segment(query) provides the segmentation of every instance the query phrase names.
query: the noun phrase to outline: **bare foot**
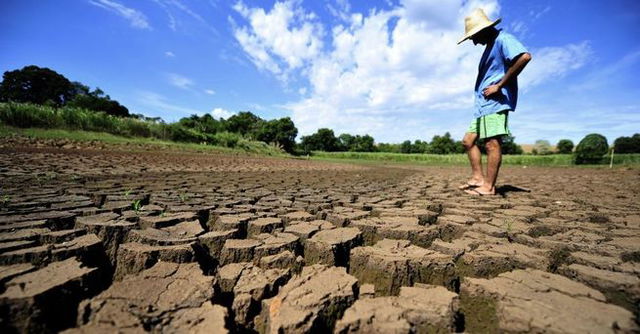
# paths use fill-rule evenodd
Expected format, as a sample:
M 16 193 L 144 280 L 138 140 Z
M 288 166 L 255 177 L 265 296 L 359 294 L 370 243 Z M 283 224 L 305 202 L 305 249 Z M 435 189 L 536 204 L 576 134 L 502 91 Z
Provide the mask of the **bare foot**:
M 483 185 L 483 180 L 471 179 L 464 184 L 458 187 L 458 189 L 463 190 L 471 189 L 475 188 L 480 187 Z
M 495 194 L 495 189 L 488 189 L 481 186 L 476 188 L 465 190 L 465 193 L 469 194 L 473 196 L 494 196 Z

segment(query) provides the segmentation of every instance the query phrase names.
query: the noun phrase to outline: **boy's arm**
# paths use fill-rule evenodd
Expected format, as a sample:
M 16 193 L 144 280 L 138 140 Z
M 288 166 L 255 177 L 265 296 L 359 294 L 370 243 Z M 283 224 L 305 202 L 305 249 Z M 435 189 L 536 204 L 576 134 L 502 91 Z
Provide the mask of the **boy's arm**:
M 516 58 L 516 60 L 513 65 L 509 67 L 506 73 L 501 80 L 497 83 L 493 85 L 486 87 L 483 91 L 483 96 L 488 97 L 499 92 L 501 88 L 505 86 L 508 82 L 519 75 L 524 68 L 532 58 L 530 53 L 526 52 Z

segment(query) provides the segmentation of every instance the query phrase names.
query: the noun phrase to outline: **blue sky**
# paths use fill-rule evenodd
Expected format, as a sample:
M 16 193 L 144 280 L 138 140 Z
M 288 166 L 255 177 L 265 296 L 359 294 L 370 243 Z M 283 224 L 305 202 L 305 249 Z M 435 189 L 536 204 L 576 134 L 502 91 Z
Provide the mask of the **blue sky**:
M 640 131 L 640 0 L 589 1 L 409 0 L 352 1 L 340 0 L 255 1 L 189 0 L 67 0 L 63 1 L 3 0 L 0 4 L 0 71 L 7 71 L 33 64 L 53 69 L 70 79 L 101 89 L 136 113 L 162 117 L 170 122 L 194 113 L 226 117 L 238 111 L 251 111 L 266 119 L 291 116 L 303 136 L 326 126 L 339 133 L 370 134 L 379 142 L 400 142 L 406 139 L 428 140 L 447 131 L 461 139 L 473 115 L 472 91 L 482 47 L 471 44 L 455 45 L 463 30 L 463 17 L 475 7 L 483 7 L 491 18 L 503 18 L 499 26 L 518 37 L 534 57 L 519 79 L 521 90 L 517 112 L 511 115 L 510 127 L 518 143 L 530 143 L 543 138 L 554 144 L 564 137 L 577 142 L 590 132 L 602 133 L 611 141 Z

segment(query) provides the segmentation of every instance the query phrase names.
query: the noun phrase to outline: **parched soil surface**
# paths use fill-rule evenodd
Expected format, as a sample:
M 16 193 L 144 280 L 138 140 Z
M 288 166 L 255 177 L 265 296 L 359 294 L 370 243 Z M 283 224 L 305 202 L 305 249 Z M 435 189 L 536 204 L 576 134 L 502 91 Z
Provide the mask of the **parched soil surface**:
M 466 168 L 350 165 L 301 160 L 150 150 L 132 152 L 72 146 L 66 148 L 6 145 L 0 151 L 0 332 L 142 332 L 379 333 L 510 332 L 630 333 L 639 331 L 640 287 L 640 171 L 631 169 L 571 168 L 503 168 L 498 197 L 470 197 L 456 188 L 465 181 Z

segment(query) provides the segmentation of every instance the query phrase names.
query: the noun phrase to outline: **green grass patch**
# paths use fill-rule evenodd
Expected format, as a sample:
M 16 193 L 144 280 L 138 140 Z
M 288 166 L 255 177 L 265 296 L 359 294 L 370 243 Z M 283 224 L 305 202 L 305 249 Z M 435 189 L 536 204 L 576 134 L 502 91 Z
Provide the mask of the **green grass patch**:
M 97 140 L 110 143 L 140 143 L 145 144 L 152 143 L 167 146 L 172 146 L 223 150 L 227 147 L 231 151 L 248 152 L 272 155 L 287 155 L 284 151 L 272 145 L 248 139 L 237 133 L 226 132 L 206 133 L 175 123 L 168 124 L 149 120 L 124 117 L 117 117 L 101 112 L 66 106 L 58 108 L 34 104 L 9 102 L 0 104 L 0 125 L 4 125 L 6 129 L 0 130 L 0 134 L 17 134 L 41 138 L 65 138 L 73 140 Z
M 409 154 L 395 153 L 373 152 L 326 152 L 314 151 L 310 159 L 314 159 L 328 161 L 332 161 L 376 163 L 382 162 L 387 163 L 408 163 L 426 165 L 467 166 L 469 162 L 466 154 L 450 154 L 446 155 L 428 154 Z M 573 156 L 570 154 L 555 154 L 551 155 L 503 155 L 503 165 L 510 166 L 574 166 L 573 161 Z M 640 154 L 616 154 L 614 157 L 614 166 L 640 166 Z M 609 158 L 605 158 L 604 161 L 609 162 Z M 486 156 L 482 157 L 486 162 Z
M 135 137 L 126 137 L 103 132 L 99 132 L 78 130 L 54 129 L 26 128 L 18 128 L 5 125 L 0 122 L 0 138 L 12 136 L 18 136 L 42 139 L 67 139 L 72 141 L 85 142 L 95 141 L 107 144 L 118 145 L 132 144 L 153 146 L 159 149 L 172 149 L 188 151 L 197 151 L 231 153 L 248 153 L 273 156 L 289 156 L 286 153 L 274 146 L 262 142 L 252 141 L 242 138 L 238 139 L 234 147 L 228 147 L 213 145 L 177 142 L 153 138 Z

